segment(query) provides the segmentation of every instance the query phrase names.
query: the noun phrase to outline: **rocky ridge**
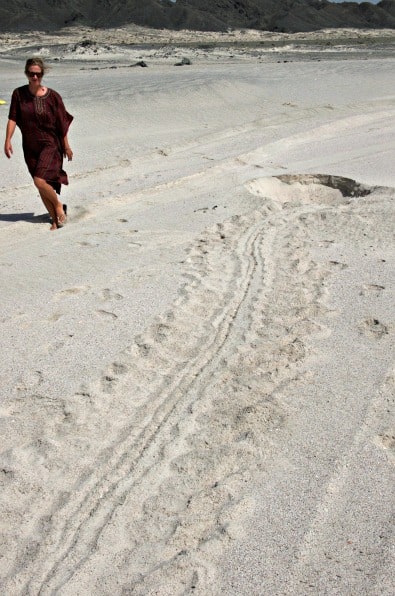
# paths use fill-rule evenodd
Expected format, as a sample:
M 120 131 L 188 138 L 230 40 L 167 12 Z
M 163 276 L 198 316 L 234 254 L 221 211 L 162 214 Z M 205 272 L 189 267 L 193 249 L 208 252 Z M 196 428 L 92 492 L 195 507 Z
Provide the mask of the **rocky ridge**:
M 347 2 L 337 4 L 324 0 L 144 0 L 144 4 L 137 0 L 42 0 L 14 0 L 13 4 L 2 2 L 0 6 L 0 31 L 29 31 L 33 30 L 50 31 L 58 30 L 72 25 L 101 28 L 116 27 L 131 24 L 160 29 L 180 30 L 185 29 L 205 31 L 225 31 L 231 28 L 244 28 L 291 33 L 313 31 L 325 28 L 395 28 L 395 0 L 382 0 L 379 4 Z

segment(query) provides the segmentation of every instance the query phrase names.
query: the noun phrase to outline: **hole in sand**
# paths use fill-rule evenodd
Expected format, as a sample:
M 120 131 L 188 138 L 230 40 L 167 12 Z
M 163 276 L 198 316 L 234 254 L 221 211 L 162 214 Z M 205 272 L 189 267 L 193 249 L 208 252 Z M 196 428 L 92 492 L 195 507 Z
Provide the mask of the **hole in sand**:
M 352 179 L 338 176 L 323 174 L 286 174 L 273 177 L 258 178 L 248 183 L 247 189 L 255 195 L 269 197 L 281 203 L 317 204 L 322 205 L 341 204 L 347 199 L 362 197 L 370 195 L 376 188 L 361 184 Z
M 343 197 L 361 197 L 366 196 L 372 193 L 373 189 L 359 183 L 352 179 L 344 177 L 331 175 L 319 174 L 298 174 L 294 175 L 282 175 L 275 177 L 287 184 L 291 184 L 298 183 L 304 185 L 318 184 L 332 189 L 339 190 Z

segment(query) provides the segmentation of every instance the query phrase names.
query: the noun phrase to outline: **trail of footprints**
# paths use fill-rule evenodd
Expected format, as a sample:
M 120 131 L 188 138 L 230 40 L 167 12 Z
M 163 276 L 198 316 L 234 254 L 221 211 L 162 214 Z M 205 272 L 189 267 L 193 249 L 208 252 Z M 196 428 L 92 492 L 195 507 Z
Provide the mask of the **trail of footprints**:
M 331 267 L 323 268 L 309 258 L 310 226 L 318 221 L 306 207 L 303 214 L 265 199 L 260 210 L 247 216 L 236 217 L 207 231 L 189 253 L 189 278 L 176 304 L 110 366 L 96 385 L 82 386 L 76 395 L 65 398 L 46 466 L 61 471 L 67 491 L 51 500 L 47 511 L 34 529 L 32 540 L 21 547 L 20 559 L 6 582 L 6 593 L 51 594 L 75 594 L 79 590 L 105 594 L 179 594 L 197 590 L 208 595 L 215 580 L 215 570 L 211 563 L 220 545 L 237 538 L 242 531 L 242 519 L 252 508 L 247 486 L 256 471 L 265 466 L 265 458 L 271 447 L 271 434 L 288 421 L 281 399 L 281 391 L 290 383 L 304 383 L 299 364 L 305 356 L 305 336 L 325 331 L 315 320 L 326 315 L 324 281 Z M 90 586 L 83 586 L 84 577 L 90 577 Z M 63 449 L 68 449 L 68 458 L 62 458 Z
M 64 299 L 82 296 L 94 291 L 90 286 L 86 285 L 87 286 L 77 286 L 63 289 L 56 295 L 54 297 L 54 302 L 62 302 Z M 105 288 L 97 292 L 97 300 L 101 302 L 109 302 L 123 300 L 124 296 L 107 288 Z M 117 319 L 118 315 L 110 310 L 103 308 L 99 308 L 95 311 L 98 316 L 113 319 Z M 62 316 L 62 312 L 58 311 L 52 315 L 50 320 L 57 320 Z

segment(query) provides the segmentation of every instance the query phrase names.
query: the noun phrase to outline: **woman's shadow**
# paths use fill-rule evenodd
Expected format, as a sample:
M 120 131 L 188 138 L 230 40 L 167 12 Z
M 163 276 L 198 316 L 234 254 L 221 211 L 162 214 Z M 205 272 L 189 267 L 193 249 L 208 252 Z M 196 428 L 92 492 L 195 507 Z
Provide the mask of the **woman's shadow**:
M 0 221 L 8 222 L 12 222 L 25 221 L 32 223 L 42 223 L 49 222 L 50 218 L 49 214 L 34 215 L 34 212 L 29 212 L 25 213 L 20 213 L 0 214 Z

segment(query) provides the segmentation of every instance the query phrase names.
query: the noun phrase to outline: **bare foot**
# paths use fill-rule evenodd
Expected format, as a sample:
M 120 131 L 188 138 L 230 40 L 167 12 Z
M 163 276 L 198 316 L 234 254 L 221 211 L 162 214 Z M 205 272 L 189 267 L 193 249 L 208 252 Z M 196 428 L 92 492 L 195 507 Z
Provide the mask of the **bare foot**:
M 67 217 L 65 213 L 63 211 L 63 214 L 59 217 L 57 219 L 57 227 L 59 228 L 63 227 L 66 223 L 67 221 Z
M 57 227 L 59 228 L 66 224 L 67 220 L 67 205 L 63 205 L 59 200 L 56 206 L 56 215 Z

